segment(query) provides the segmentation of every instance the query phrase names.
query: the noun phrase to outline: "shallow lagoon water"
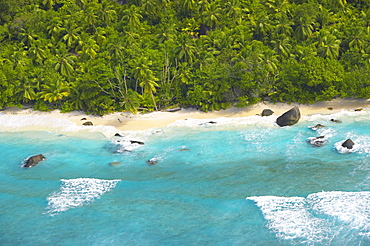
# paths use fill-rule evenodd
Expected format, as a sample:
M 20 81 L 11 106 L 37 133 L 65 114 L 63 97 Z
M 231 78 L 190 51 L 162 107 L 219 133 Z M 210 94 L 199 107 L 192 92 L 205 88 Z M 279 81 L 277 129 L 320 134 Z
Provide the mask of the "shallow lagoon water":
M 109 137 L 97 131 L 89 133 L 77 134 L 61 130 L 55 131 L 1 131 L 2 122 L 8 128 L 9 117 L 0 114 L 0 207 L 0 245 L 229 245 L 370 245 L 370 139 L 370 112 L 342 112 L 331 115 L 316 115 L 303 117 L 297 125 L 281 128 L 274 124 L 276 117 L 249 117 L 234 119 L 214 119 L 217 123 L 212 125 L 205 120 L 190 120 L 179 121 L 167 127 L 137 132 L 122 132 L 123 137 Z M 47 159 L 31 169 L 22 168 L 22 163 L 28 156 L 43 153 Z M 307 143 L 307 138 L 324 135 L 328 138 L 324 147 L 314 147 Z M 355 148 L 349 152 L 340 147 L 341 143 L 349 137 L 355 142 Z M 319 123 L 327 126 L 316 131 L 308 128 Z M 146 145 L 130 144 L 129 140 L 143 141 Z M 341 124 L 330 122 L 331 118 L 341 119 Z M 149 159 L 156 160 L 156 165 L 147 165 Z

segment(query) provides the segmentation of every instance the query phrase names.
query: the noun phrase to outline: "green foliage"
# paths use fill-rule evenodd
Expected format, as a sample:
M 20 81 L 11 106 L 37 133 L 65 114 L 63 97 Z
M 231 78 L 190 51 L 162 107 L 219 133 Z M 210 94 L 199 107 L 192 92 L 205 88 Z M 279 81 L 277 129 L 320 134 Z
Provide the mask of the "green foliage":
M 292 102 L 309 103 L 341 97 L 369 97 L 370 89 L 370 5 L 368 1 L 318 0 L 302 1 L 286 0 L 220 1 L 169 0 L 148 1 L 128 0 L 124 1 L 102 0 L 1 0 L 0 8 L 0 107 L 30 103 L 38 110 L 60 109 L 64 112 L 79 110 L 101 115 L 114 111 L 127 110 L 136 113 L 140 109 L 150 111 L 172 106 L 195 107 L 205 111 L 225 109 L 230 106 L 242 107 L 253 104 L 268 97 L 274 102 Z

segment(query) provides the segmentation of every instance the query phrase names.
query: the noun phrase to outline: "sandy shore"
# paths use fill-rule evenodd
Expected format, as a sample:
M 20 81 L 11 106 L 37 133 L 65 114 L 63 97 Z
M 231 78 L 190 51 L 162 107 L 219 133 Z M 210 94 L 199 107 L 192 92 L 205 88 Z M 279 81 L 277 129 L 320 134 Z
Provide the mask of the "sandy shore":
M 144 114 L 132 114 L 128 112 L 118 112 L 103 116 L 86 115 L 84 112 L 76 111 L 68 113 L 62 113 L 58 110 L 47 112 L 34 111 L 30 108 L 26 109 L 21 109 L 13 107 L 4 109 L 0 112 L 10 115 L 43 115 L 61 119 L 69 120 L 79 126 L 88 121 L 92 122 L 94 126 L 100 125 L 109 126 L 113 126 L 120 131 L 131 131 L 144 130 L 156 127 L 163 127 L 178 120 L 189 119 L 214 119 L 222 117 L 229 117 L 231 118 L 253 116 L 261 113 L 263 109 L 270 109 L 274 111 L 274 115 L 280 115 L 294 106 L 298 106 L 302 115 L 321 114 L 329 114 L 345 110 L 353 111 L 360 108 L 363 110 L 370 111 L 370 99 L 336 99 L 331 101 L 321 102 L 312 105 L 292 104 L 279 103 L 275 104 L 265 102 L 242 108 L 233 108 L 207 113 L 192 109 L 184 109 L 174 112 L 155 112 Z

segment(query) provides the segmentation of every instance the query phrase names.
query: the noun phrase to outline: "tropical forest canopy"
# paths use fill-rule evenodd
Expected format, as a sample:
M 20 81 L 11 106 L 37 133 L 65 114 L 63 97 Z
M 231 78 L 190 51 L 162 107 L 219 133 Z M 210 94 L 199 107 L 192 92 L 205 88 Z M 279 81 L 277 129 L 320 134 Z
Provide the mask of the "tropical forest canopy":
M 134 112 L 141 110 L 149 111 L 172 107 L 195 107 L 205 111 L 224 109 L 231 106 L 243 107 L 260 101 L 309 103 L 341 97 L 370 98 L 370 1 L 366 0 L 172 0 L 0 0 L 0 107 L 32 104 L 36 110 L 49 110 L 58 108 L 65 112 L 80 110 L 101 115 L 109 112 L 127 110 Z

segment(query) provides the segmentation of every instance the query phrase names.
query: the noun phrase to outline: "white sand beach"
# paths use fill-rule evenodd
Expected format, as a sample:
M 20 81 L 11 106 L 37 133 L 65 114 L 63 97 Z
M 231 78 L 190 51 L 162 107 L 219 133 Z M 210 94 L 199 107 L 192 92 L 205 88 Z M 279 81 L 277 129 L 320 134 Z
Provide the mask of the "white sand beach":
M 47 116 L 59 119 L 67 120 L 80 126 L 87 121 L 92 122 L 94 126 L 112 126 L 121 131 L 130 131 L 145 130 L 151 128 L 166 126 L 178 120 L 191 119 L 216 119 L 221 117 L 234 118 L 251 116 L 261 114 L 264 109 L 271 109 L 277 116 L 282 114 L 294 106 L 298 106 L 302 116 L 316 114 L 330 114 L 345 110 L 352 111 L 359 110 L 370 111 L 370 99 L 336 99 L 331 101 L 321 102 L 309 105 L 279 103 L 275 104 L 266 102 L 262 102 L 255 105 L 242 108 L 236 108 L 234 107 L 224 110 L 209 112 L 208 113 L 193 109 L 184 109 L 174 112 L 154 112 L 143 114 L 133 114 L 129 112 L 118 112 L 102 116 L 88 115 L 81 111 L 75 111 L 68 113 L 62 113 L 58 110 L 47 112 L 34 111 L 32 108 L 25 108 L 21 109 L 16 107 L 5 108 L 0 112 L 9 115 L 30 115 Z

